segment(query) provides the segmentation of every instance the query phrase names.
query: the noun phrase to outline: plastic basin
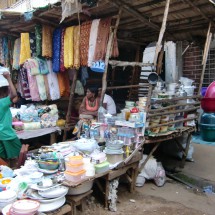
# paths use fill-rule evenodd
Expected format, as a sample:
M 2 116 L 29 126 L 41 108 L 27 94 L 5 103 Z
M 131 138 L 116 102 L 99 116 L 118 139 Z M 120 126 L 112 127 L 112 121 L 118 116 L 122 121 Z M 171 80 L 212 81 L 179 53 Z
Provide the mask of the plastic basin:
M 211 83 L 208 87 L 205 94 L 205 98 L 215 98 L 215 81 Z
M 214 125 L 200 124 L 200 134 L 201 136 L 204 141 L 213 142 L 215 141 L 215 123 Z
M 204 111 L 207 112 L 211 113 L 215 113 L 215 98 L 202 98 L 201 101 L 201 106 Z

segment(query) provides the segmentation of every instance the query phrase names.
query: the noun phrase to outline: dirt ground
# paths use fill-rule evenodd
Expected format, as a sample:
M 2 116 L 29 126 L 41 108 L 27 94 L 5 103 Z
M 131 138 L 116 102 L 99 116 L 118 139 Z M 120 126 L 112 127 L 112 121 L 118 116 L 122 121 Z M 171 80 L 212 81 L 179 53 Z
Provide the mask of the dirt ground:
M 120 185 L 118 192 L 117 212 L 112 212 L 104 209 L 103 205 L 99 203 L 94 203 L 97 201 L 92 197 L 88 203 L 88 209 L 81 213 L 80 212 L 77 214 L 88 215 L 112 215 L 110 214 L 119 215 L 140 215 L 144 214 L 151 215 L 215 215 L 215 195 L 206 195 L 202 193 L 197 190 L 193 190 L 189 189 L 185 186 L 168 179 L 164 187 L 158 187 L 153 184 L 153 182 L 148 182 L 141 188 L 136 188 L 136 193 L 129 193 L 125 185 Z

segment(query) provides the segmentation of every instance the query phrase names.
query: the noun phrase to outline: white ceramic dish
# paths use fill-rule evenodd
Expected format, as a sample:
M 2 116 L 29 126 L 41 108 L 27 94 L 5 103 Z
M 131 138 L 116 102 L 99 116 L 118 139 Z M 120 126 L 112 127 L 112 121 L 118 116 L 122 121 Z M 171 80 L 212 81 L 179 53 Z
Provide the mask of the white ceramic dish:
M 43 173 L 46 174 L 53 174 L 59 171 L 57 170 L 59 169 L 52 170 L 42 169 L 38 168 L 38 171 Z
M 39 202 L 44 203 L 49 203 L 54 202 L 60 200 L 64 197 L 66 196 L 64 195 L 61 196 L 56 198 L 48 199 L 42 199 L 38 200 Z
M 63 186 L 59 186 L 54 188 L 53 188 L 43 191 L 38 191 L 38 192 L 42 197 L 49 198 L 56 198 L 67 194 L 68 193 L 68 189 L 70 188 Z
M 55 188 L 61 185 L 62 184 L 57 184 L 59 183 L 52 185 L 54 186 L 48 187 L 41 187 L 36 184 L 32 184 L 31 187 L 33 189 L 40 191 L 47 191 L 47 190 Z
M 40 203 L 38 201 L 26 199 L 22 199 L 24 200 L 19 200 L 15 202 L 12 204 L 12 208 L 13 208 L 15 212 L 20 213 L 24 212 L 25 213 L 31 213 L 35 211 L 37 211 L 40 206 Z
M 11 190 L 8 190 L 0 192 L 0 202 L 5 202 L 10 201 L 18 197 L 17 196 L 17 195 L 15 191 Z
M 64 205 L 64 204 L 66 200 L 66 199 L 65 197 L 61 197 L 63 198 L 59 199 L 56 201 L 49 203 L 41 203 L 39 208 L 38 211 L 41 212 L 46 212 L 53 211 L 59 208 Z
M 9 213 L 10 207 L 11 209 L 12 204 L 10 204 L 6 206 L 2 209 L 2 214 L 4 215 L 8 215 Z

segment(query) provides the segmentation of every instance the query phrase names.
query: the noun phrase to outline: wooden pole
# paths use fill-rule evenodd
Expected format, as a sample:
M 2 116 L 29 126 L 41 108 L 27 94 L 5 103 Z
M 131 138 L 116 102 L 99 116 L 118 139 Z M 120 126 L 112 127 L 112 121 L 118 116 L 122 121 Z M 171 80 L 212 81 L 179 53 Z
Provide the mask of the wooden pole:
M 115 25 L 114 30 L 111 29 L 111 31 L 108 42 L 106 55 L 105 60 L 105 70 L 103 74 L 102 83 L 102 89 L 100 101 L 100 108 L 103 104 L 103 101 L 105 92 L 107 87 L 107 75 L 109 59 L 112 51 L 113 44 L 114 38 L 116 35 L 117 30 L 119 23 L 122 11 L 122 9 L 120 8 L 117 19 Z
M 162 25 L 159 35 L 158 41 L 156 45 L 156 50 L 154 58 L 154 66 L 156 66 L 157 62 L 158 55 L 160 51 L 162 46 L 161 44 L 163 37 L 164 34 L 166 29 L 166 23 L 169 10 L 170 0 L 166 0 L 166 4 L 165 8 L 164 15 L 162 23 Z
M 207 36 L 204 49 L 202 64 L 203 65 L 201 75 L 199 86 L 198 93 L 199 96 L 201 94 L 201 90 L 204 78 L 205 71 L 206 67 L 206 65 L 208 54 L 210 47 L 210 45 L 212 37 L 212 33 L 210 33 L 211 27 L 211 23 L 209 23 L 208 32 L 207 31 Z
M 110 60 L 109 63 L 110 65 L 115 66 L 123 66 L 121 67 L 128 66 L 137 66 L 142 67 L 153 66 L 153 65 L 152 63 L 148 63 L 134 62 L 128 62 L 122 61 Z

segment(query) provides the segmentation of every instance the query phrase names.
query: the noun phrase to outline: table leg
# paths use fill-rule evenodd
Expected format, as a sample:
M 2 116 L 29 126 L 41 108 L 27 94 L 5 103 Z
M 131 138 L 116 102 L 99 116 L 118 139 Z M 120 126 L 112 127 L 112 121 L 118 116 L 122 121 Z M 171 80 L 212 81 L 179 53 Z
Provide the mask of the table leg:
M 105 190 L 105 209 L 108 209 L 108 200 L 109 192 L 110 180 L 109 182 L 108 177 L 106 177 L 105 180 L 105 187 L 106 185 Z
M 55 142 L 56 144 L 56 133 L 54 132 L 55 133 L 51 133 L 50 136 L 50 145 L 54 144 Z

